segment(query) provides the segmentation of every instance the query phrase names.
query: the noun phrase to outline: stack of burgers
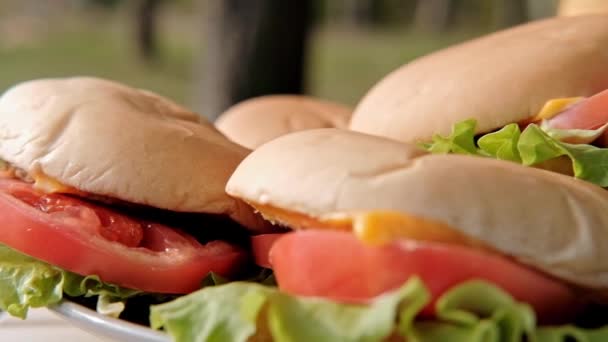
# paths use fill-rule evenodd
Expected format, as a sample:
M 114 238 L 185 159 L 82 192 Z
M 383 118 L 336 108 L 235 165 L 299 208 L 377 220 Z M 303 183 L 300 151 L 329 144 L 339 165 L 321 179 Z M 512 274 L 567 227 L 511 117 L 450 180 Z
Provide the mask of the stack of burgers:
M 0 97 L 0 155 L 3 173 L 0 182 L 0 308 L 23 318 L 29 307 L 50 306 L 67 299 L 96 306 L 98 311 L 127 318 L 131 306 L 150 312 L 149 323 L 178 341 L 401 341 L 608 341 L 608 180 L 608 15 L 598 15 L 544 20 L 502 31 L 417 59 L 383 78 L 352 110 L 337 104 L 304 97 L 269 97 L 243 103 L 228 111 L 215 127 L 189 111 L 162 97 L 104 80 L 85 78 L 33 81 L 15 86 Z

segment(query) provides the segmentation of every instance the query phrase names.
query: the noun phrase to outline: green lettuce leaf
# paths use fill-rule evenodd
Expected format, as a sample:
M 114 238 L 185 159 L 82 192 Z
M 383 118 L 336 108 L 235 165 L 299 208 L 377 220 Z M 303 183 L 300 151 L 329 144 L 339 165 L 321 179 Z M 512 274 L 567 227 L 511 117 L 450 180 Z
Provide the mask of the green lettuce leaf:
M 515 342 L 522 341 L 524 337 L 529 339 L 535 337 L 535 318 L 533 310 L 527 304 L 517 303 L 506 293 L 494 286 L 482 281 L 470 281 L 454 288 L 446 293 L 437 301 L 436 308 L 437 321 L 415 323 L 414 328 L 404 334 L 410 339 L 416 341 L 444 341 L 448 340 L 463 341 L 496 341 Z
M 100 296 L 100 303 L 97 308 L 114 316 L 118 315 L 122 309 L 120 305 L 107 306 L 138 294 L 139 291 L 127 289 L 103 282 L 96 276 L 83 277 L 50 265 L 20 253 L 0 244 L 0 309 L 16 317 L 25 318 L 29 308 L 43 307 L 58 303 L 63 297 L 64 293 L 70 296 Z
M 267 298 L 273 291 L 271 287 L 266 287 L 252 283 L 230 283 L 224 285 L 207 287 L 202 290 L 167 303 L 151 307 L 150 318 L 151 327 L 158 329 L 162 327 L 177 341 L 245 341 L 256 332 L 256 317 L 262 309 Z
M 250 282 L 257 283 L 270 286 L 277 286 L 273 271 L 271 269 L 263 268 L 259 268 L 259 271 L 247 277 L 238 280 L 245 282 Z M 231 280 L 223 277 L 211 271 L 201 282 L 201 288 L 211 286 L 222 285 L 231 282 Z
M 566 136 L 571 139 L 578 134 L 581 139 L 594 135 L 598 135 L 596 131 L 573 130 L 568 131 L 550 130 L 546 131 L 535 124 L 530 124 L 522 132 L 517 124 L 510 124 L 495 132 L 484 135 L 475 140 L 475 120 L 466 120 L 455 125 L 451 134 L 445 137 L 435 136 L 432 142 L 421 146 L 434 153 L 454 153 L 474 155 L 488 157 L 520 163 L 529 166 L 538 165 L 544 162 L 561 157 L 568 157 L 572 163 L 572 170 L 575 177 L 603 187 L 608 187 L 608 148 L 600 148 L 586 144 L 571 144 L 558 140 Z
M 517 124 L 511 124 L 506 126 L 502 129 L 496 132 L 485 135 L 478 140 L 479 149 L 487 156 L 492 156 L 498 159 L 516 162 L 521 162 L 521 157 L 518 148 L 518 143 L 522 134 Z
M 433 153 L 450 153 L 470 154 L 475 155 L 479 152 L 475 144 L 474 138 L 475 134 L 476 120 L 470 119 L 455 125 L 454 126 L 451 134 L 445 137 L 438 135 L 434 135 L 432 144 L 427 144 L 422 146 Z
M 251 339 L 298 342 L 303 341 L 381 341 L 393 336 L 399 336 L 415 342 L 438 342 L 442 341 L 467 342 L 513 342 L 525 340 L 536 342 L 568 341 L 579 342 L 608 341 L 608 329 L 586 330 L 570 326 L 537 328 L 533 310 L 526 304 L 518 303 L 500 289 L 488 283 L 480 281 L 470 281 L 453 288 L 442 296 L 436 303 L 437 320 L 416 320 L 417 316 L 430 300 L 429 292 L 419 279 L 413 278 L 399 289 L 378 297 L 368 305 L 356 305 L 342 304 L 317 298 L 294 297 L 280 292 L 276 288 L 253 283 L 237 282 L 206 288 L 168 303 L 152 306 L 150 319 L 153 329 L 163 329 L 177 342 L 206 341 L 247 341 Z
M 418 280 L 413 280 L 399 290 L 380 297 L 369 306 L 357 305 L 345 305 L 321 299 L 302 299 L 279 292 L 275 288 L 254 283 L 236 282 L 214 287 L 209 287 L 171 302 L 151 307 L 150 323 L 153 328 L 158 329 L 163 327 L 176 342 L 185 341 L 246 341 L 257 333 L 257 337 L 269 335 L 276 341 L 379 341 L 392 334 L 401 303 L 408 303 L 407 307 L 414 308 L 414 315 L 428 299 L 428 293 Z

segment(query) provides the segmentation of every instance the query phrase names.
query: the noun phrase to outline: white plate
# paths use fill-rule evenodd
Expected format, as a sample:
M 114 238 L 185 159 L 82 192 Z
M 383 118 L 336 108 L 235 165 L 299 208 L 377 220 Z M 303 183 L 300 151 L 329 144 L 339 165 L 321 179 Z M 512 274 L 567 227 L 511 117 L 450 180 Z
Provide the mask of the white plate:
M 81 305 L 65 300 L 56 305 L 49 307 L 49 309 L 75 325 L 94 334 L 108 338 L 114 341 L 125 341 L 160 342 L 171 342 L 171 339 L 164 333 L 139 325 L 126 321 L 105 316 L 100 314 L 95 311 Z
M 9 316 L 0 312 L 0 341 L 16 341 L 39 342 L 60 342 L 75 341 L 98 342 L 110 342 L 111 340 L 92 334 L 74 325 L 46 309 L 42 308 L 28 310 L 27 319 L 23 320 Z

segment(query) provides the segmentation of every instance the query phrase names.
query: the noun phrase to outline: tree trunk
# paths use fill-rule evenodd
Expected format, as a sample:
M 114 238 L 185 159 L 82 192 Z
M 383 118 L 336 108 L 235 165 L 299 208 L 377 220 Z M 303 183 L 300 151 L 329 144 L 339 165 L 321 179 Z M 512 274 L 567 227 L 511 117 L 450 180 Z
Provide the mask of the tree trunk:
M 415 28 L 422 31 L 437 33 L 445 31 L 449 23 L 452 7 L 451 0 L 418 0 L 415 13 L 414 22 Z
M 383 0 L 344 0 L 342 4 L 345 12 L 348 24 L 354 26 L 372 26 L 381 23 L 382 19 L 382 13 Z
M 494 15 L 494 24 L 495 28 L 500 29 L 510 27 L 524 22 L 528 20 L 527 4 L 527 0 L 495 0 L 495 6 L 493 11 Z
M 201 108 L 209 118 L 214 119 L 231 105 L 249 98 L 266 94 L 287 93 L 299 93 L 303 92 L 308 30 L 310 26 L 311 1 L 305 0 L 295 1 L 273 0 L 215 0 L 207 3 L 206 11 L 208 15 L 206 56 L 202 66 L 202 91 L 199 95 L 203 101 Z
M 157 22 L 158 10 L 162 1 L 163 0 L 140 0 L 137 5 L 136 12 L 137 20 L 136 18 L 137 26 L 136 32 L 137 38 L 137 43 L 139 55 L 146 61 L 152 61 L 158 59 L 159 53 L 157 31 Z

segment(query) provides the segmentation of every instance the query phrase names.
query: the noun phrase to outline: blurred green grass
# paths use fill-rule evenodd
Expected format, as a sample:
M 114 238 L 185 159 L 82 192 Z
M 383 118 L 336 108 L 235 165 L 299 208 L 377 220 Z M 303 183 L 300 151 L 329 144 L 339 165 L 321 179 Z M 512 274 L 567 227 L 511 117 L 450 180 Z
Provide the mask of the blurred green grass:
M 109 78 L 135 86 L 155 91 L 187 105 L 196 103 L 196 65 L 204 47 L 203 34 L 195 35 L 192 30 L 183 27 L 164 30 L 161 39 L 161 60 L 156 63 L 143 63 L 136 55 L 131 32 L 124 24 L 117 24 L 120 18 L 88 20 L 84 18 L 68 25 L 54 27 L 50 25 L 43 35 L 28 43 L 4 46 L 0 36 L 0 93 L 14 84 L 28 79 L 80 75 L 88 75 Z M 432 36 L 403 31 L 368 31 L 359 29 L 353 30 L 331 27 L 320 27 L 312 34 L 307 81 L 307 93 L 324 98 L 354 105 L 365 92 L 387 73 L 414 58 L 440 48 L 476 36 L 476 32 L 463 32 Z
M 413 59 L 439 49 L 477 36 L 479 33 L 474 31 L 454 32 L 442 35 L 431 35 L 406 31 L 357 31 L 321 29 L 313 37 L 310 57 L 309 84 L 309 92 L 314 95 L 353 105 L 378 81 L 384 76 L 393 70 Z
M 60 32 L 48 34 L 45 39 L 35 44 L 0 50 L 0 92 L 14 84 L 24 80 L 47 77 L 59 77 L 79 75 L 88 75 L 109 78 L 135 86 L 154 90 L 183 103 L 186 102 L 193 77 L 190 70 L 192 59 L 189 49 L 183 46 L 162 46 L 163 60 L 154 64 L 143 63 L 135 54 L 126 37 L 121 37 L 112 32 L 93 29 L 86 29 L 78 32 Z

